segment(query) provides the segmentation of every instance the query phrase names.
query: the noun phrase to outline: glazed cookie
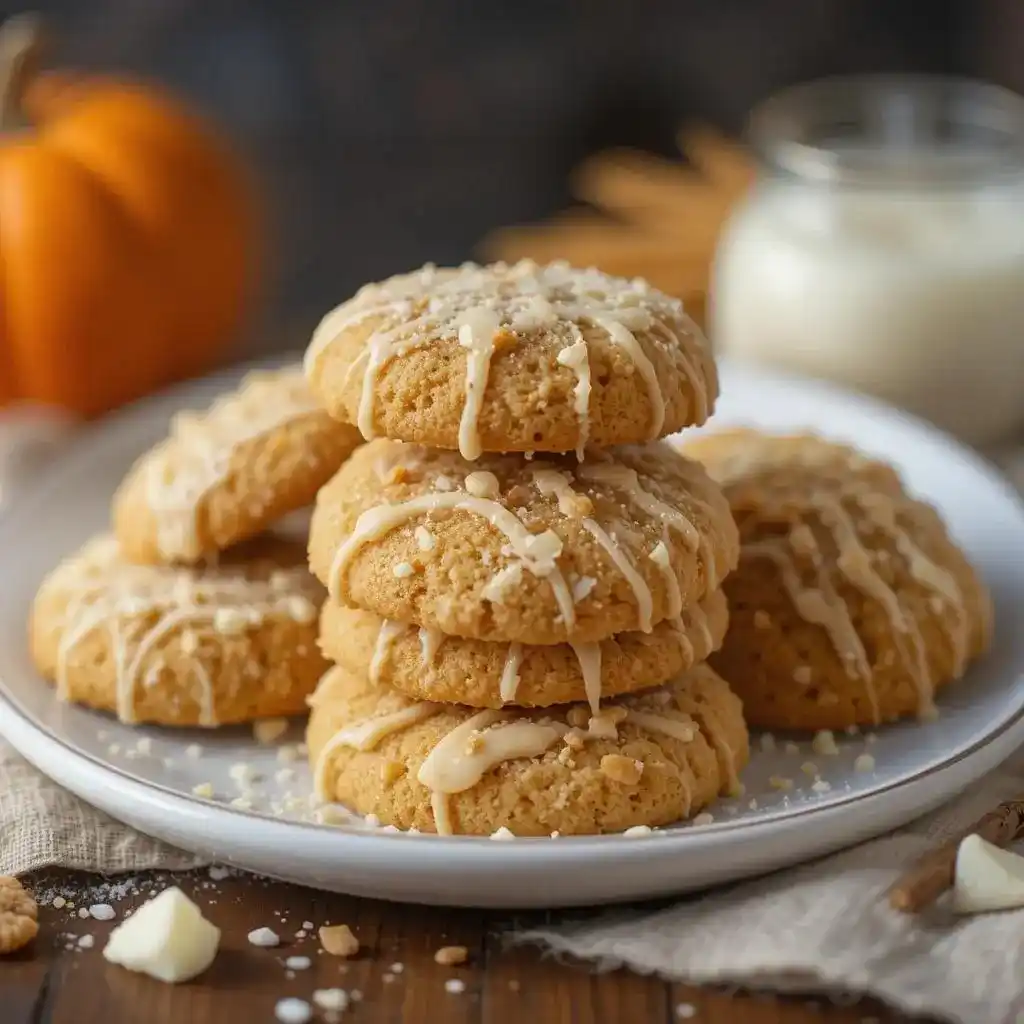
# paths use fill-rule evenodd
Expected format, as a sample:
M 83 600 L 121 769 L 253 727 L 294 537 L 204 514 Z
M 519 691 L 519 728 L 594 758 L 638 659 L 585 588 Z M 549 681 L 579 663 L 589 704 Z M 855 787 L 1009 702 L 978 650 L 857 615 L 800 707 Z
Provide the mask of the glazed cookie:
M 139 460 L 115 496 L 113 514 L 116 533 L 126 558 L 142 563 L 195 563 L 210 553 L 257 534 L 288 513 L 311 504 L 319 487 L 328 480 L 362 439 L 354 428 L 335 422 L 315 402 L 298 367 L 279 371 L 250 374 L 238 390 L 220 398 L 204 413 L 180 413 L 174 421 L 170 437 Z
M 703 459 L 724 487 L 741 532 L 741 566 L 724 583 L 732 620 L 724 645 L 710 662 L 733 682 L 751 725 L 769 728 L 818 729 L 874 724 L 910 714 L 932 715 L 934 690 L 962 676 L 968 663 L 988 647 L 991 629 L 991 606 L 986 589 L 931 507 L 908 496 L 894 470 L 849 448 L 810 436 L 769 437 L 744 430 L 694 440 L 684 450 Z
M 455 453 L 380 439 L 361 447 L 318 496 L 310 535 L 310 563 L 336 600 L 387 618 L 413 622 L 448 634 L 485 640 L 542 644 L 597 641 L 628 630 L 646 631 L 702 598 L 736 564 L 737 534 L 724 497 L 699 464 L 683 457 L 666 442 L 624 447 L 578 464 L 573 456 L 528 460 L 516 455 L 489 455 L 471 464 Z
M 92 540 L 50 574 L 37 595 L 31 617 L 30 640 L 34 662 L 43 676 L 56 683 L 60 698 L 115 713 L 123 722 L 206 727 L 304 712 L 306 700 L 326 667 L 316 644 L 318 614 L 324 591 L 306 569 L 302 546 L 267 536 L 232 549 L 216 565 L 188 568 L 137 565 L 125 561 L 113 536 L 103 535 Z
M 438 631 L 382 618 L 327 601 L 321 615 L 320 644 L 325 657 L 350 671 L 415 698 L 495 709 L 507 704 L 531 707 L 588 700 L 595 714 L 601 698 L 625 694 L 662 684 L 703 661 L 722 643 L 728 620 L 727 604 L 721 591 L 715 591 L 674 619 L 658 623 L 649 634 L 631 631 L 599 642 L 535 646 L 516 643 L 504 644 L 446 636 Z
M 366 287 L 325 317 L 313 337 L 305 362 L 312 388 L 335 417 L 358 425 L 366 439 L 379 435 L 458 451 L 470 461 L 484 452 L 562 452 L 652 440 L 708 418 L 719 389 L 709 344 L 679 302 L 638 279 L 628 280 L 559 263 L 545 266 L 525 262 L 439 269 L 431 266 Z
M 453 705 L 415 701 L 338 668 L 330 670 L 311 702 L 308 742 L 318 795 L 405 830 L 486 835 L 504 827 L 521 836 L 613 832 L 636 826 L 659 826 L 692 816 L 721 794 L 738 790 L 738 774 L 748 759 L 748 738 L 738 699 L 712 670 L 702 665 L 664 687 L 611 702 L 594 718 L 584 703 L 534 711 L 476 710 Z

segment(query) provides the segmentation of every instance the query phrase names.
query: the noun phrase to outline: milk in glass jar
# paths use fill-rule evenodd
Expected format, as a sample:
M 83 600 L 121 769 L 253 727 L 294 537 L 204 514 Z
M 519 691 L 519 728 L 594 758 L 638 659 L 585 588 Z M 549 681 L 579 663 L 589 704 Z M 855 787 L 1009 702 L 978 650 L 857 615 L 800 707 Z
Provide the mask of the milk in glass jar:
M 760 361 L 843 383 L 887 400 L 927 418 L 973 443 L 995 440 L 1024 425 L 1024 100 L 1007 91 L 980 83 L 940 77 L 867 77 L 814 82 L 782 93 L 753 113 L 750 136 L 764 167 L 758 183 L 729 220 L 716 255 L 711 298 L 711 332 L 718 351 L 747 361 Z

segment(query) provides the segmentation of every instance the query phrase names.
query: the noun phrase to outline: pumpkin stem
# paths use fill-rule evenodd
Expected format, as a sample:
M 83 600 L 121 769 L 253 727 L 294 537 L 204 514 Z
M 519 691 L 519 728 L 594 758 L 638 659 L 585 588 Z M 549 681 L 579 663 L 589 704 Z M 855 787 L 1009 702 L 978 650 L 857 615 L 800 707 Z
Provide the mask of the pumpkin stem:
M 35 74 L 44 47 L 44 35 L 42 18 L 36 13 L 24 13 L 9 17 L 0 27 L 0 131 L 24 126 L 24 120 L 21 115 L 20 103 L 28 79 Z

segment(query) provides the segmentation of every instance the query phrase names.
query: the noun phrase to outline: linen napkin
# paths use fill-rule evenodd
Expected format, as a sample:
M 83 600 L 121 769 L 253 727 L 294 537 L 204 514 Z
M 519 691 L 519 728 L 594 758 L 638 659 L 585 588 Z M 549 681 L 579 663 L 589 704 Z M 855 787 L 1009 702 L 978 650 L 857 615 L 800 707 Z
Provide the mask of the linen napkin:
M 175 849 L 125 826 L 80 800 L 34 769 L 0 738 L 0 875 L 21 874 L 47 867 L 78 869 L 112 874 L 158 868 L 177 870 L 198 866 L 206 862 L 191 854 Z

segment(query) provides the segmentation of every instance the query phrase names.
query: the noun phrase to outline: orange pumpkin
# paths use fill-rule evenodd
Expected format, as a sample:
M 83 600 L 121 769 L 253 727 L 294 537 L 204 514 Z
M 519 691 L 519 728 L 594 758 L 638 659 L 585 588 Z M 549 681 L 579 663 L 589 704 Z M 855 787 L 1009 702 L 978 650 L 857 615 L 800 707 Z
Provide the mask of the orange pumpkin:
M 34 71 L 40 44 L 39 22 L 23 15 L 0 27 L 0 406 L 23 400 L 55 405 L 91 417 L 175 380 L 204 371 L 218 360 L 240 326 L 254 282 L 257 242 L 255 202 L 242 169 L 208 128 L 155 88 L 109 78 Z

